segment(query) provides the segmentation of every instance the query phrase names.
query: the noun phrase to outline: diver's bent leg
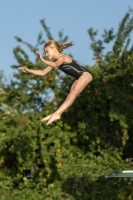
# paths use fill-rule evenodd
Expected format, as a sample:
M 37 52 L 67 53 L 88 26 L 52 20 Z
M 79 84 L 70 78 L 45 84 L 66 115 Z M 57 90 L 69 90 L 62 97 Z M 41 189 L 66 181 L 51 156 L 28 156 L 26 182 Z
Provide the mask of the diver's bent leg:
M 66 99 L 63 103 L 57 110 L 49 119 L 47 124 L 51 124 L 52 122 L 57 120 L 60 119 L 61 114 L 68 108 L 72 105 L 76 98 L 83 90 L 92 80 L 92 75 L 87 72 L 84 72 L 80 77 L 75 84 L 73 88 L 70 92 Z

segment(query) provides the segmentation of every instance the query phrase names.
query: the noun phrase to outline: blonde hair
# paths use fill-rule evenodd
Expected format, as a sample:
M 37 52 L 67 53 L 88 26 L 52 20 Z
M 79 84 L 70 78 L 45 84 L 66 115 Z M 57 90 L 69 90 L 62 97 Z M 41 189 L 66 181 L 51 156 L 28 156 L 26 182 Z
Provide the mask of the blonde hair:
M 60 43 L 55 40 L 49 40 L 44 46 L 44 48 L 48 46 L 53 47 L 54 47 L 61 53 L 63 50 L 64 49 L 69 47 L 75 44 L 73 42 L 65 43 L 67 44 Z

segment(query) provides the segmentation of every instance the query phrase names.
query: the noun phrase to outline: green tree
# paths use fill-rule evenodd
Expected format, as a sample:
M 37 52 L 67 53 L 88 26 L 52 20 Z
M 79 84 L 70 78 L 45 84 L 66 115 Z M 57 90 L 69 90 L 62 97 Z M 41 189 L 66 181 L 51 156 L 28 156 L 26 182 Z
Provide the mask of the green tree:
M 119 26 L 118 31 L 115 35 L 112 28 L 109 31 L 105 30 L 102 36 L 104 40 L 96 40 L 97 31 L 94 31 L 92 28 L 88 30 L 92 42 L 91 46 L 94 52 L 94 55 L 97 60 L 98 57 L 98 66 L 89 68 L 92 72 L 94 74 L 94 78 L 92 82 L 81 95 L 69 111 L 69 112 L 64 115 L 63 120 L 71 125 L 72 131 L 77 131 L 77 140 L 76 144 L 80 145 L 86 152 L 86 147 L 97 152 L 101 152 L 103 148 L 105 149 L 110 147 L 119 149 L 120 153 L 122 151 L 124 157 L 132 157 L 132 150 L 124 152 L 126 151 L 124 150 L 132 146 L 132 119 L 133 113 L 132 109 L 133 103 L 132 99 L 132 95 L 133 55 L 132 57 L 133 51 L 130 35 L 133 29 L 133 23 L 132 11 L 129 11 L 124 17 L 121 22 Z M 113 42 L 112 51 L 105 51 L 106 43 Z M 63 90 L 60 92 L 63 93 Z

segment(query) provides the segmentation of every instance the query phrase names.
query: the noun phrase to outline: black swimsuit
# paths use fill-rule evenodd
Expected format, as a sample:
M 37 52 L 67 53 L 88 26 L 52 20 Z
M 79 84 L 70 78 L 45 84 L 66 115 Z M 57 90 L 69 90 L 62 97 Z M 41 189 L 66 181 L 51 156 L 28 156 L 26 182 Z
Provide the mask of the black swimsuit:
M 58 67 L 58 68 L 67 74 L 72 76 L 78 79 L 82 74 L 83 72 L 87 72 L 91 74 L 92 75 L 90 71 L 84 67 L 80 65 L 76 62 L 74 62 L 76 61 L 72 59 L 72 62 L 70 63 L 63 64 Z

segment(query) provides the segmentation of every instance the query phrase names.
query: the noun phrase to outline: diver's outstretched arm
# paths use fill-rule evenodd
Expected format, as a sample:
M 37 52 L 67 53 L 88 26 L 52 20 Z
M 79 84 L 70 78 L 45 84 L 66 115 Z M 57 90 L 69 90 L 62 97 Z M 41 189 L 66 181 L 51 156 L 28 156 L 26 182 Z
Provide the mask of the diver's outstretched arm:
M 36 75 L 43 76 L 50 72 L 52 69 L 52 67 L 50 66 L 47 67 L 43 70 L 36 70 L 28 69 L 28 68 L 24 66 L 25 67 L 19 67 L 18 70 L 25 73 L 30 73 Z

